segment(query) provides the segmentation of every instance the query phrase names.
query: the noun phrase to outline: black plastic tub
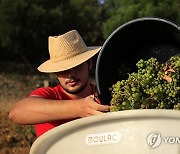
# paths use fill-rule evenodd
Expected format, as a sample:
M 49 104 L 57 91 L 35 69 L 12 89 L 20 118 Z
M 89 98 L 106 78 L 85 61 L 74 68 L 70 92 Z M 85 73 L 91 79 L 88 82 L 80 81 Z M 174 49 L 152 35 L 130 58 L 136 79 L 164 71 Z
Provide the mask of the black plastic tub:
M 128 73 L 137 71 L 136 63 L 141 59 L 145 60 L 151 57 L 155 57 L 161 62 L 166 62 L 171 56 L 176 55 L 180 53 L 180 26 L 173 22 L 166 19 L 150 17 L 146 18 L 139 18 L 128 22 L 122 25 L 113 32 L 107 39 L 103 45 L 101 50 L 98 56 L 96 66 L 96 78 L 95 76 L 98 91 L 100 100 L 101 100 L 102 104 L 110 104 L 111 94 L 109 88 L 115 83 L 119 80 L 125 79 L 125 77 L 118 74 L 118 70 L 122 65 L 126 66 L 125 69 L 128 68 Z

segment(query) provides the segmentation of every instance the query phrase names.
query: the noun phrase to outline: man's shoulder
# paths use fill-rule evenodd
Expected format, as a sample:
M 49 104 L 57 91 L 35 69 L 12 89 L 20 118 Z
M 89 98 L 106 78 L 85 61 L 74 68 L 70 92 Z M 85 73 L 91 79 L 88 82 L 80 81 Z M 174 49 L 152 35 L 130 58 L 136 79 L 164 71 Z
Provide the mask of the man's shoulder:
M 62 90 L 60 85 L 56 85 L 58 86 L 50 87 L 41 87 L 36 89 L 29 94 L 29 96 L 39 96 L 45 98 L 58 99 L 60 99 L 56 97 L 61 97 L 62 94 L 63 96 Z

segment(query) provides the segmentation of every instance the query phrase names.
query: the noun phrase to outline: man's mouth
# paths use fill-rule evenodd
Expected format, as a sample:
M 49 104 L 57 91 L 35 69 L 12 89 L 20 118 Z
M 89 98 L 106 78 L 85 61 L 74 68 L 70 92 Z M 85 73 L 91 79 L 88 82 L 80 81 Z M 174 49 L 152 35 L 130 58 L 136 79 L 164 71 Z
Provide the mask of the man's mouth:
M 68 81 L 67 80 L 67 84 L 71 86 L 74 86 L 78 84 L 78 80 L 73 79 Z

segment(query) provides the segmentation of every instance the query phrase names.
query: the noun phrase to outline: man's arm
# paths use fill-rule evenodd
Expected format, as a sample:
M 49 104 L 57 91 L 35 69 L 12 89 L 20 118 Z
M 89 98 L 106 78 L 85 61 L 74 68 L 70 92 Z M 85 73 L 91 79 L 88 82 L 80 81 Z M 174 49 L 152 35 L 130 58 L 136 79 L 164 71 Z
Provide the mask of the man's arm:
M 57 120 L 66 119 L 70 119 L 89 116 L 92 115 L 102 114 L 104 112 L 109 111 L 109 106 L 101 105 L 95 102 L 92 96 L 88 96 L 88 97 L 80 99 L 74 100 L 53 100 L 35 97 L 28 97 L 21 100 L 14 104 L 9 113 L 9 119 L 13 122 L 19 124 L 33 124 L 44 123 Z

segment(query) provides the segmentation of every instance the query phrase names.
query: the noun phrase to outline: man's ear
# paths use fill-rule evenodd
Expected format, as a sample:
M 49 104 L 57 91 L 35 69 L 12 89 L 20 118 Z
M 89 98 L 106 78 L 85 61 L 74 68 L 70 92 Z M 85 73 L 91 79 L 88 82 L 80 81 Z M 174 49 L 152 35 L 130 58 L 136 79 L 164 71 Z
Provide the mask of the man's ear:
M 88 62 L 88 67 L 90 71 L 92 69 L 93 61 L 91 57 L 87 62 Z

